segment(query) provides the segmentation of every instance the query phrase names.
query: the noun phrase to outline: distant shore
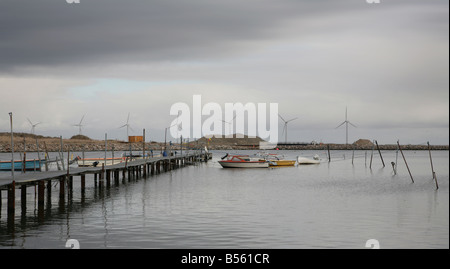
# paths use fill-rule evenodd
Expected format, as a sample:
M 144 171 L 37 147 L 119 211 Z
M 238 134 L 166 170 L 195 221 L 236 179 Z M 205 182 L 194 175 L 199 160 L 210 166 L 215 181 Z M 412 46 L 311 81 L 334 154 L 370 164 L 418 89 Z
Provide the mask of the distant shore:
M 15 152 L 47 152 L 55 152 L 61 150 L 61 138 L 36 136 L 28 134 L 15 134 L 14 145 Z M 197 141 L 187 144 L 183 144 L 183 149 L 187 149 L 202 148 L 206 147 L 211 150 L 259 150 L 259 142 L 247 138 L 240 140 L 236 138 L 228 139 L 216 139 L 210 140 L 202 138 Z M 367 140 L 361 139 L 352 144 L 329 144 L 325 143 L 317 144 L 290 144 L 286 145 L 280 144 L 275 148 L 281 150 L 329 150 L 366 150 L 376 149 L 375 145 Z M 63 151 L 67 152 L 67 150 L 79 152 L 84 151 L 105 151 L 105 141 L 89 139 L 62 139 Z M 127 151 L 131 148 L 134 151 L 143 151 L 143 143 L 129 143 L 124 141 L 112 140 L 107 140 L 107 150 L 123 151 Z M 2 133 L 0 136 L 0 152 L 5 153 L 11 152 L 11 143 L 9 135 Z M 164 143 L 160 142 L 145 142 L 145 150 L 161 151 L 164 147 Z M 402 150 L 428 150 L 428 145 L 420 144 L 422 145 L 401 145 Z M 396 144 L 379 145 L 380 150 L 397 150 Z M 449 150 L 449 145 L 430 145 L 431 150 Z M 180 150 L 180 144 L 175 144 L 170 147 L 174 150 Z M 37 146 L 38 142 L 39 148 Z

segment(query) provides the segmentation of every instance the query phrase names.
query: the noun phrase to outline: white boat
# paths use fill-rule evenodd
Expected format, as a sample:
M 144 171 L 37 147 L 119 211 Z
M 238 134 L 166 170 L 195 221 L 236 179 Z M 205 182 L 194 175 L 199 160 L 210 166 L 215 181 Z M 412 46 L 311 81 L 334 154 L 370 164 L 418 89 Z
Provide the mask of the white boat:
M 267 168 L 269 167 L 269 163 L 265 160 L 257 158 L 251 158 L 247 155 L 228 155 L 227 153 L 227 155 L 223 157 L 221 161 L 219 161 L 219 164 L 224 168 Z
M 120 163 L 125 161 L 125 158 L 107 158 L 105 164 L 105 158 L 86 158 L 84 159 L 78 159 L 77 161 L 78 167 L 97 167 L 97 166 L 101 167 L 104 163 L 106 167 L 107 166 Z
M 299 165 L 304 164 L 320 164 L 319 156 L 317 155 L 315 155 L 313 159 L 308 158 L 299 156 L 297 157 L 297 161 Z

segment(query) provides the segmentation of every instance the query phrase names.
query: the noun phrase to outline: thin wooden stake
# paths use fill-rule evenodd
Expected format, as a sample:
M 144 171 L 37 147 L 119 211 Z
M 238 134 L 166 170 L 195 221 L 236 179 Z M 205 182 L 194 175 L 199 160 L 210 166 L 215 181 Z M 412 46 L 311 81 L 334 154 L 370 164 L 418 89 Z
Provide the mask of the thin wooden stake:
M 436 190 L 440 189 L 439 188 L 437 180 L 436 174 L 437 173 L 433 172 L 433 176 L 435 180 L 436 186 Z
M 354 155 L 355 147 L 353 144 L 352 157 L 352 166 L 354 163 Z
M 376 146 L 380 156 L 383 166 L 384 168 L 385 166 L 385 164 L 380 150 L 377 140 L 375 140 Z
M 403 158 L 405 163 L 410 176 L 412 181 L 413 184 L 414 182 L 413 177 L 411 173 L 408 165 L 402 150 L 400 146 L 399 141 L 397 141 L 398 146 Z
M 373 145 L 371 153 L 370 162 L 369 168 L 371 169 L 372 166 L 373 154 L 374 149 L 375 145 Z
M 437 180 L 436 174 L 434 170 L 432 159 L 431 152 L 431 150 L 429 142 L 427 142 L 429 153 L 430 160 L 432 172 L 433 179 L 435 180 L 436 188 L 436 189 L 440 189 L 439 188 Z
M 434 177 L 434 171 L 432 159 L 430 146 L 429 142 L 427 142 L 429 154 L 431 167 L 432 173 L 433 179 Z
M 329 162 L 331 162 L 330 148 L 328 143 L 327 145 L 328 154 Z

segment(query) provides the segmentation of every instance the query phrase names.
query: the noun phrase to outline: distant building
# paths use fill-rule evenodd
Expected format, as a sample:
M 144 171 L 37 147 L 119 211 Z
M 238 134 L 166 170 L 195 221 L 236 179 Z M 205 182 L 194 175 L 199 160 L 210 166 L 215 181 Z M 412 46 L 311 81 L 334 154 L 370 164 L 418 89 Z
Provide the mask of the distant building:
M 128 138 L 128 142 L 132 143 L 137 142 L 143 142 L 143 136 L 129 136 Z

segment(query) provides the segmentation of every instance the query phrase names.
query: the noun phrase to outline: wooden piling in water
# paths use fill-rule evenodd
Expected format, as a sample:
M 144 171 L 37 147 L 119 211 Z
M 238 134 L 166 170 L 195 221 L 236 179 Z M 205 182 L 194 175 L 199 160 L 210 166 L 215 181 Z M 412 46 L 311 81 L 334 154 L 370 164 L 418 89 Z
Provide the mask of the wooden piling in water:
M 434 170 L 432 159 L 431 152 L 431 150 L 430 145 L 428 140 L 427 142 L 428 148 L 430 160 L 431 167 L 432 173 L 432 179 L 436 180 L 435 181 L 436 187 L 436 189 L 439 189 L 438 183 L 437 181 L 436 174 Z
M 439 188 L 437 180 L 436 174 L 437 173 L 433 172 L 433 176 L 435 180 L 436 188 L 437 191 Z
M 330 148 L 329 144 L 327 144 L 328 156 L 329 162 L 331 162 Z
M 65 195 L 65 179 L 64 181 L 65 176 L 63 176 L 59 178 L 60 191 L 59 194 L 61 200 L 61 198 L 64 199 Z
M 21 188 L 21 206 L 23 210 L 26 209 L 27 197 L 27 189 L 26 191 L 27 186 L 25 185 L 23 185 L 19 188 Z
M 85 190 L 85 181 L 86 177 L 85 174 L 82 174 L 81 177 L 81 191 L 84 192 Z
M 377 140 L 375 140 L 376 146 L 382 162 L 383 166 L 384 168 L 385 166 L 385 164 L 380 150 Z
M 369 167 L 371 170 L 372 166 L 373 154 L 375 144 L 374 146 L 373 144 L 372 148 L 370 160 L 370 164 Z
M 399 143 L 399 141 L 397 141 L 398 147 L 400 151 L 405 163 L 410 176 L 412 181 L 413 184 L 414 182 L 413 177 L 411 173 L 405 157 Z
M 8 198 L 7 205 L 8 215 L 14 215 L 15 213 L 15 181 L 12 182 L 12 183 L 8 185 L 8 195 L 7 200 Z
M 44 204 L 45 196 L 45 184 L 44 180 L 40 180 L 38 183 L 38 205 L 41 206 Z

